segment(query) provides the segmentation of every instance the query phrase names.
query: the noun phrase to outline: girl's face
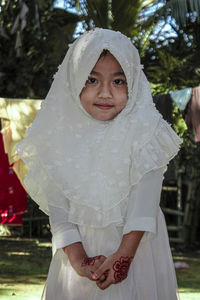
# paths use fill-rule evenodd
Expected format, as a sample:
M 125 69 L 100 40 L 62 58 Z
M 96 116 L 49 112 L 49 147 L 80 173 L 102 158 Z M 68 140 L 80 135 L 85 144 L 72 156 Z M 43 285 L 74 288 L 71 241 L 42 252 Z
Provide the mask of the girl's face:
M 105 121 L 111 120 L 117 116 L 124 108 L 126 106 L 128 95 L 128 91 L 126 79 L 125 75 L 120 65 L 113 55 L 109 52 L 104 56 L 100 57 L 90 74 L 87 81 L 85 87 L 81 90 L 80 98 L 82 105 L 87 112 L 94 118 L 98 120 Z

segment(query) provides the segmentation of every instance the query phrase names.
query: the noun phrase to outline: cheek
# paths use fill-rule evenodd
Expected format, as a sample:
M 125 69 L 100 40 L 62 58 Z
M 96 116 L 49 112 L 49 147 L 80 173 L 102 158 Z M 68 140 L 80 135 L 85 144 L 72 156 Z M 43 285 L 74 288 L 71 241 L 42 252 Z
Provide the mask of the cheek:
M 128 93 L 127 89 L 123 89 L 125 90 L 121 91 L 119 99 L 121 101 L 119 101 L 122 107 L 123 105 L 125 107 L 128 100 Z
M 85 97 L 85 88 L 83 88 L 79 96 L 80 97 L 80 101 L 83 102 Z
M 124 89 L 124 98 L 125 106 L 128 100 L 128 89 L 127 85 Z
M 118 111 L 121 112 L 126 106 L 128 100 L 128 96 L 126 92 L 125 91 L 121 94 L 120 98 L 117 99 L 119 99 L 117 107 L 118 107 Z
M 85 88 L 81 91 L 80 98 L 80 102 L 81 102 L 83 106 L 88 105 L 89 95 L 88 96 L 88 92 Z
M 127 97 L 125 98 L 124 99 L 121 103 L 121 110 L 122 110 L 126 107 L 127 101 Z
M 94 92 L 93 89 L 92 89 L 88 87 L 84 87 L 81 92 L 80 95 L 80 100 L 82 103 L 85 102 L 90 102 L 91 100 L 92 99 L 93 99 Z

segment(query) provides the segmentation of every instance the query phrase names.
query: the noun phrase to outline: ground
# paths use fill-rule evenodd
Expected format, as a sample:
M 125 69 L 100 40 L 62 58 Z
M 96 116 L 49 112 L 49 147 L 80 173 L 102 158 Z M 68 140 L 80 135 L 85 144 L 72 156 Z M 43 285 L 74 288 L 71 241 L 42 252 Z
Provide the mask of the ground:
M 12 238 L 0 238 L 0 300 L 24 300 L 22 299 L 30 300 L 39 300 L 41 295 L 43 286 L 45 282 L 46 276 L 48 271 L 48 267 L 51 256 L 51 244 L 46 241 L 42 241 L 40 242 L 36 239 L 28 239 Z
M 51 257 L 51 245 L 49 240 L 26 239 L 7 237 L 0 237 L 0 300 L 39 300 L 41 295 L 47 274 L 49 264 Z M 174 261 L 183 261 L 189 263 L 189 269 L 183 269 L 177 270 L 177 276 L 181 300 L 200 300 L 200 253 L 197 252 L 193 253 L 174 253 Z

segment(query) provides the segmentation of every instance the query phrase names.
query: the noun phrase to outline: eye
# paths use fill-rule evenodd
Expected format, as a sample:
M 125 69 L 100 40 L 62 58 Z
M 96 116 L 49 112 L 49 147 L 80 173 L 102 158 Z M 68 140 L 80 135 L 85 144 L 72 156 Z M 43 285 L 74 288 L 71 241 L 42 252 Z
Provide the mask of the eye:
M 119 85 L 126 84 L 126 80 L 122 79 L 116 79 L 112 82 L 116 85 Z
M 97 83 L 97 79 L 93 77 L 88 77 L 87 83 L 90 84 L 96 84 Z

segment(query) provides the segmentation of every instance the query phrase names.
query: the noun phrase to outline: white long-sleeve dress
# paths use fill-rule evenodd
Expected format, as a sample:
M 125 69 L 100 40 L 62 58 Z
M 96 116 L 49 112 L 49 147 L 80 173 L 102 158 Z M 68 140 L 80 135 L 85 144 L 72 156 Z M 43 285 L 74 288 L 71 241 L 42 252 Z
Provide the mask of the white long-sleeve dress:
M 159 205 L 163 174 L 163 170 L 160 169 L 151 171 L 145 175 L 137 185 L 132 188 L 131 192 L 121 207 L 122 212 L 126 216 L 123 227 L 113 223 L 103 228 L 93 228 L 70 223 L 68 220 L 66 212 L 60 208 L 49 205 L 51 229 L 52 230 L 53 254 L 46 283 L 43 294 L 42 299 L 49 300 L 174 300 L 178 299 L 176 278 L 168 238 L 164 217 Z M 105 290 L 101 290 L 96 286 L 95 282 L 80 276 L 75 272 L 62 248 L 68 245 L 78 241 L 82 242 L 88 256 L 104 255 L 109 256 L 117 250 L 121 242 L 123 234 L 128 233 L 135 230 L 145 231 L 129 270 L 128 276 L 123 282 L 112 285 Z M 57 190 L 49 191 L 49 197 L 62 197 Z
M 50 216 L 53 238 L 53 256 L 44 292 L 43 299 L 48 300 L 176 300 L 176 280 L 164 218 L 159 206 L 163 172 L 168 163 L 178 152 L 181 140 L 156 109 L 152 100 L 151 89 L 141 65 L 138 51 L 129 39 L 119 32 L 100 28 L 96 28 L 80 36 L 70 47 L 54 78 L 52 85 L 31 127 L 28 128 L 26 137 L 16 145 L 19 156 L 27 166 L 29 170 L 24 179 L 24 184 L 32 199 L 37 202 L 42 210 Z M 117 250 L 124 234 L 134 230 L 145 231 L 129 270 L 128 278 L 118 284 L 114 284 L 102 292 L 95 283 L 76 274 L 62 248 L 74 242 L 81 241 L 89 256 L 103 255 L 108 256 Z M 108 50 L 120 64 L 126 78 L 128 91 L 126 106 L 115 118 L 105 121 L 96 119 L 85 110 L 80 100 L 80 95 L 90 74 L 104 49 Z M 115 103 L 115 98 L 112 94 L 111 103 Z

